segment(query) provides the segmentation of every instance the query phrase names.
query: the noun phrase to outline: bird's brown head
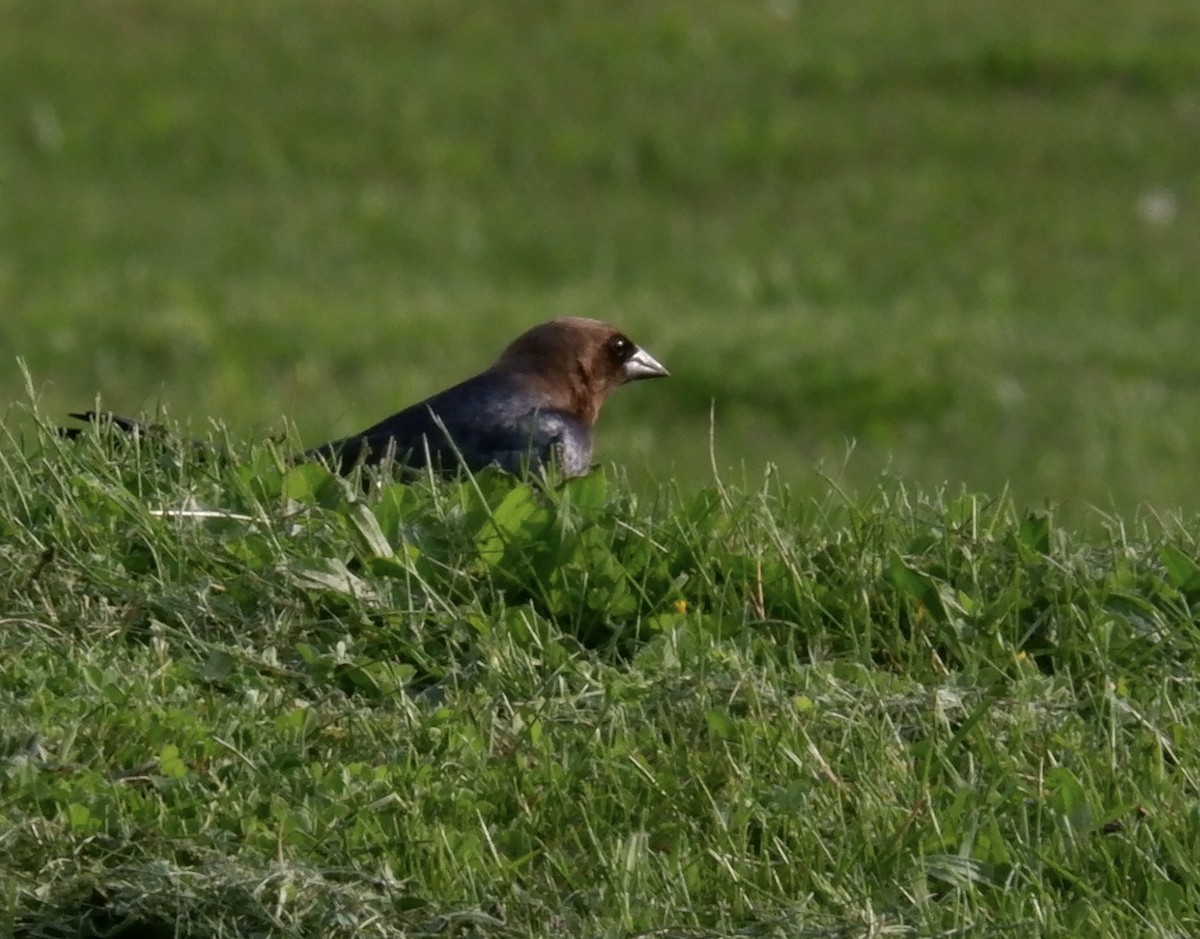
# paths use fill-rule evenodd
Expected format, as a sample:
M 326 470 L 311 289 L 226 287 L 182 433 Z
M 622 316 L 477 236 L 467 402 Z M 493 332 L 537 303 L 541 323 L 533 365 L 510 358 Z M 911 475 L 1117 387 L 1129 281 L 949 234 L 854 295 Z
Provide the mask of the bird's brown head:
M 592 424 L 608 394 L 627 382 L 670 375 L 667 369 L 645 351 L 612 326 L 594 319 L 566 317 L 546 322 L 532 328 L 511 343 L 492 367 L 521 375 L 539 388 L 546 397 L 550 406 L 570 414 L 586 424 Z

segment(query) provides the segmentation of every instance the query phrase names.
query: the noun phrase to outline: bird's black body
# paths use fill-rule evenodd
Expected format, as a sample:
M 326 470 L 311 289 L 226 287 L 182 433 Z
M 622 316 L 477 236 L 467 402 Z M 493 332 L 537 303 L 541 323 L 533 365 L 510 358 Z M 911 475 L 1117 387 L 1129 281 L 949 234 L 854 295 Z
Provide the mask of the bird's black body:
M 412 471 L 431 467 L 438 472 L 448 472 L 461 464 L 474 471 L 493 464 L 513 474 L 554 464 L 567 476 L 581 475 L 589 469 L 592 451 L 592 429 L 563 411 L 548 406 L 541 396 L 512 374 L 489 370 L 405 409 L 352 436 L 316 447 L 307 455 L 325 460 L 344 474 L 359 463 L 374 465 L 389 460 Z

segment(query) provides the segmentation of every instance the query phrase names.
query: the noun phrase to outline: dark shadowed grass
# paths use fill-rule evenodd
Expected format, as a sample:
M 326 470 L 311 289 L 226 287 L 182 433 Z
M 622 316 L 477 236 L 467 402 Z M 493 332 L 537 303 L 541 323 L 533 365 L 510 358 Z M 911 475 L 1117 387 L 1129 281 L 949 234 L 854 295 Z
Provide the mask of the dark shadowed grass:
M 93 435 L 68 448 L 48 436 L 0 450 L 1 590 L 5 599 L 0 680 L 0 837 L 6 904 L 0 929 L 21 936 L 75 936 L 135 924 L 171 935 L 835 935 L 923 934 L 1180 935 L 1196 926 L 1196 603 L 1200 588 L 1197 544 L 1185 525 L 1169 519 L 1099 519 L 1087 539 L 1002 497 L 910 490 L 889 482 L 850 502 L 830 487 L 818 500 L 793 496 L 774 473 L 757 486 L 634 489 L 604 472 L 551 489 L 498 477 L 362 491 L 311 465 L 288 469 L 263 449 L 236 465 Z

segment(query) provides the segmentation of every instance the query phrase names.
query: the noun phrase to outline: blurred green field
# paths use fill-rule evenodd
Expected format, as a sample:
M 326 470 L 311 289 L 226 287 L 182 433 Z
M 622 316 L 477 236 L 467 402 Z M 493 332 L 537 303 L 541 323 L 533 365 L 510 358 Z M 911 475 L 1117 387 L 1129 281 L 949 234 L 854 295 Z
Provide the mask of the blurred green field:
M 165 410 L 195 430 L 221 419 L 236 439 L 256 439 L 292 421 L 308 443 L 351 431 L 481 366 L 527 324 L 565 313 L 617 321 L 673 369 L 674 380 L 622 391 L 602 419 L 599 455 L 646 477 L 694 483 L 709 476 L 709 412 L 715 410 L 716 464 L 757 474 L 768 461 L 800 492 L 817 484 L 819 465 L 853 490 L 889 471 L 908 481 L 995 491 L 1009 483 L 1019 502 L 1200 508 L 1193 472 L 1200 456 L 1200 320 L 1200 5 L 1189 2 L 831 3 L 522 3 L 519 7 L 456 2 L 116 0 L 84 4 L 1 0 L 0 14 L 0 388 L 10 424 L 27 420 L 18 356 L 32 369 L 39 409 L 49 417 L 102 398 L 118 411 Z

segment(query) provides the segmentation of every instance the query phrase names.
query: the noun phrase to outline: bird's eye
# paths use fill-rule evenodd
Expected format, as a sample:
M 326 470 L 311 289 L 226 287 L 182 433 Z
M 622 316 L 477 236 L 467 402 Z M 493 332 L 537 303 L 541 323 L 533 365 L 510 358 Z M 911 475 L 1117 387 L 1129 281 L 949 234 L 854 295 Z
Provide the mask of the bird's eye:
M 618 362 L 623 363 L 634 353 L 634 344 L 624 336 L 618 334 L 610 339 L 608 343 L 608 347 L 612 355 Z

